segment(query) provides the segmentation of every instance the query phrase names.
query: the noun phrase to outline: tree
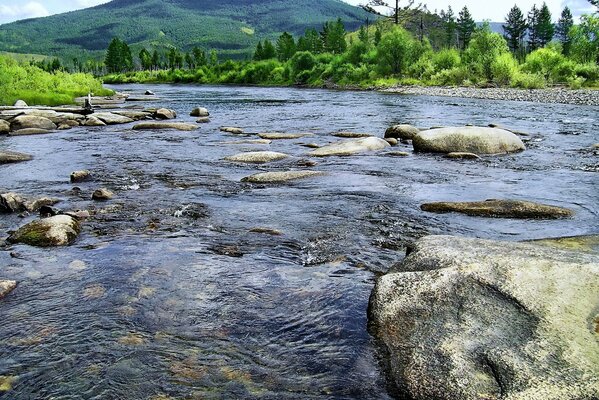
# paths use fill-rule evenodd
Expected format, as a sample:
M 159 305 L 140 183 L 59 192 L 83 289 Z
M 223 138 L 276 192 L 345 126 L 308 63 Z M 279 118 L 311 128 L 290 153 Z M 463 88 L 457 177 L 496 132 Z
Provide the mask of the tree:
M 444 24 L 445 30 L 445 47 L 454 47 L 456 40 L 456 35 L 457 25 L 455 16 L 451 6 L 448 6 L 448 10 L 446 11 L 441 10 L 440 17 Z
M 594 62 L 599 64 L 599 16 L 589 15 L 582 15 L 580 24 L 573 27 L 570 32 L 572 41 L 570 54 L 572 58 L 581 63 L 587 63 Z
M 520 52 L 523 46 L 523 41 L 526 34 L 527 24 L 521 9 L 515 4 L 511 10 L 510 10 L 506 19 L 506 24 L 502 26 L 504 31 L 504 37 L 506 40 L 511 51 L 516 54 Z
M 460 11 L 457 22 L 457 26 L 459 41 L 462 50 L 466 49 L 476 28 L 476 24 L 471 15 L 467 7 L 466 6 Z
M 377 24 L 375 31 L 374 38 L 374 44 L 378 46 L 382 38 L 382 28 L 381 24 Z
M 465 60 L 471 65 L 474 70 L 478 69 L 487 80 L 492 80 L 493 76 L 492 66 L 494 61 L 500 56 L 510 52 L 506 41 L 501 35 L 491 31 L 489 23 L 485 22 L 481 28 L 476 30 L 468 47 L 464 54 Z
M 185 55 L 185 64 L 187 65 L 188 69 L 195 69 L 195 64 L 194 60 L 192 56 L 189 52 L 186 52 Z
M 361 42 L 367 44 L 369 43 L 369 37 L 368 32 L 365 27 L 364 25 L 361 25 L 359 30 L 358 37 Z
M 213 49 L 210 53 L 210 64 L 211 66 L 215 66 L 219 64 L 218 55 L 217 51 Z
M 347 48 L 347 44 L 345 40 L 346 32 L 344 25 L 341 19 L 339 17 L 336 22 L 330 21 L 325 23 L 322 30 L 321 34 L 322 42 L 324 46 L 324 50 L 331 53 L 338 54 L 342 54 Z
M 540 11 L 535 4 L 529 12 L 527 17 L 528 35 L 529 36 L 528 43 L 529 50 L 533 51 L 540 47 L 539 28 Z
M 379 66 L 384 73 L 390 73 L 396 75 L 401 75 L 412 60 L 413 56 L 413 52 L 414 40 L 406 30 L 400 27 L 395 27 L 383 35 L 377 49 L 379 60 Z
M 171 70 L 177 69 L 182 67 L 183 65 L 184 56 L 175 48 L 171 48 L 171 49 L 168 54 L 167 59 L 168 57 L 168 65 Z
M 314 54 L 322 53 L 323 49 L 323 44 L 322 39 L 319 33 L 313 28 L 311 28 L 306 30 L 303 36 L 298 40 L 297 47 L 297 51 L 309 51 Z
M 192 50 L 194 61 L 195 64 L 198 68 L 206 65 L 207 64 L 207 60 L 205 51 L 200 48 L 196 47 L 195 46 Z
M 571 12 L 569 8 L 565 7 L 562 12 L 560 19 L 558 21 L 556 28 L 556 35 L 558 39 L 563 45 L 563 51 L 564 55 L 568 55 L 570 51 L 571 41 L 570 31 L 574 25 L 573 17 Z
M 264 58 L 264 53 L 263 46 L 261 41 L 259 41 L 256 47 L 256 49 L 253 56 L 253 60 L 258 61 L 263 60 Z
M 160 60 L 160 56 L 157 50 L 155 49 L 152 54 L 151 61 L 151 65 L 153 69 L 157 69 L 159 68 Z
M 133 58 L 129 46 L 125 43 L 117 37 L 113 38 L 108 47 L 105 58 L 105 64 L 109 73 L 113 73 L 127 71 L 131 70 L 133 66 Z
M 295 54 L 296 50 L 296 44 L 292 36 L 289 33 L 285 32 L 277 39 L 276 50 L 277 56 L 280 61 L 284 62 L 288 60 Z
M 403 24 L 405 23 L 415 15 L 421 9 L 422 5 L 420 3 L 418 6 L 414 7 L 415 0 L 408 0 L 408 4 L 405 6 L 400 6 L 400 0 L 395 0 L 394 5 L 389 4 L 386 0 L 371 0 L 365 5 L 361 7 L 369 12 L 379 15 L 381 14 L 377 11 L 376 12 L 376 7 L 382 7 L 390 10 L 391 15 L 390 16 L 396 25 Z
M 264 59 L 273 59 L 277 57 L 277 53 L 275 47 L 271 41 L 265 38 L 263 46 L 263 51 Z
M 149 52 L 149 51 L 144 48 L 142 48 L 139 53 L 139 58 L 142 70 L 150 70 L 152 67 L 152 56 Z
M 540 46 L 544 47 L 547 44 L 554 38 L 555 28 L 552 22 L 552 16 L 550 11 L 546 3 L 544 2 L 541 8 L 539 13 L 539 17 L 537 27 L 539 42 Z

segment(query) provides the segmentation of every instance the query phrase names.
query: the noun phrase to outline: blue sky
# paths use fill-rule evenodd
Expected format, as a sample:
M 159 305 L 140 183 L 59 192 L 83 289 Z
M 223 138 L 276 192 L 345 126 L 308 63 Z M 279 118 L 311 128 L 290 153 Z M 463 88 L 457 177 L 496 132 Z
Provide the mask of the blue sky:
M 26 18 L 39 17 L 92 6 L 108 2 L 107 0 L 0 0 L 0 24 Z M 542 0 L 498 0 L 492 1 L 470 0 L 423 0 L 430 11 L 445 9 L 450 4 L 456 13 L 466 4 L 477 21 L 488 19 L 494 22 L 501 22 L 515 2 L 523 11 L 528 10 L 535 4 L 542 4 Z M 585 0 L 546 0 L 556 20 L 564 6 L 569 6 L 577 16 L 583 13 L 592 11 L 590 4 Z M 349 3 L 357 5 L 368 0 L 345 0 Z

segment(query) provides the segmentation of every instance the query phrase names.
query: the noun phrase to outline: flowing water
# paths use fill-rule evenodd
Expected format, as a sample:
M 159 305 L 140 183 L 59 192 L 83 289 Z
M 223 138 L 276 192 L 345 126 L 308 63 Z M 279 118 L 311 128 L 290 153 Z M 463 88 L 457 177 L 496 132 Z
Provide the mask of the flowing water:
M 388 398 L 373 339 L 367 333 L 367 303 L 376 275 L 404 257 L 406 244 L 425 234 L 449 234 L 511 240 L 598 233 L 599 157 L 589 148 L 599 141 L 599 109 L 590 107 L 391 95 L 382 93 L 262 88 L 159 85 L 127 85 L 116 89 L 138 93 L 150 88 L 162 98 L 156 105 L 175 109 L 184 121 L 192 107 L 204 106 L 210 109 L 212 122 L 193 132 L 133 132 L 126 126 L 74 129 L 49 135 L 0 138 L 0 147 L 34 154 L 34 161 L 0 166 L 0 189 L 26 194 L 61 198 L 60 209 L 88 209 L 96 212 L 74 245 L 64 248 L 38 249 L 24 246 L 0 247 L 0 278 L 19 280 L 18 289 L 0 302 L 0 375 L 12 378 L 12 390 L 0 393 L 1 399 L 229 399 Z M 389 156 L 388 151 L 410 150 L 408 144 L 376 153 L 316 160 L 319 165 L 306 167 L 308 149 L 299 143 L 332 141 L 331 132 L 346 130 L 382 134 L 389 124 L 407 122 L 420 127 L 496 123 L 527 133 L 527 152 L 477 161 L 454 161 L 435 155 Z M 419 204 L 429 201 L 482 200 L 489 198 L 516 198 L 569 207 L 577 212 L 573 219 L 550 221 L 503 220 L 421 212 Z M 239 181 L 254 172 L 289 169 L 323 170 L 327 175 L 283 185 L 253 185 Z M 247 132 L 314 132 L 316 137 L 273 141 L 271 145 L 226 144 L 242 138 L 217 130 L 222 125 L 243 127 Z M 292 158 L 263 166 L 235 164 L 222 159 L 242 151 L 263 149 L 288 153 Z M 0 236 L 34 218 L 0 215 Z M 100 203 L 90 201 L 91 191 L 104 185 L 117 193 L 112 201 Z M 92 169 L 95 180 L 73 186 L 68 180 L 70 172 L 81 169 Z M 279 230 L 281 235 L 254 232 L 252 228 Z

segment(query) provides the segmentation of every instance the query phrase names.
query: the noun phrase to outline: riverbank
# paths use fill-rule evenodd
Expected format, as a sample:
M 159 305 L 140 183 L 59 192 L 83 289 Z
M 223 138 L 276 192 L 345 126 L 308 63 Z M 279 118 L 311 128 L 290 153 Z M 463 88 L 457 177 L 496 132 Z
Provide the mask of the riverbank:
M 564 104 L 594 106 L 599 106 L 599 90 L 593 89 L 570 89 L 562 87 L 538 89 L 490 88 L 458 87 L 441 87 L 431 86 L 427 87 L 419 86 L 397 86 L 389 88 L 375 89 L 385 93 L 390 93 L 410 95 L 436 96 L 480 99 L 489 100 L 499 100 L 559 104 Z

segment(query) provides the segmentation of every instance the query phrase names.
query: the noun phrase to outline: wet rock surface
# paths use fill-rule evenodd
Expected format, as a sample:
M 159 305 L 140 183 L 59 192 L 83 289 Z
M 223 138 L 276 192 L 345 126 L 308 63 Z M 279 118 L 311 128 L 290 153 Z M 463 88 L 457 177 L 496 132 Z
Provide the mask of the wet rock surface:
M 599 287 L 599 264 L 596 256 L 535 245 L 443 236 L 429 236 L 418 241 L 407 258 L 378 279 L 369 306 L 370 330 L 377 339 L 386 355 L 386 368 L 399 396 L 417 399 L 478 399 L 485 398 L 518 399 L 589 399 L 599 396 L 599 370 L 596 323 L 596 294 Z
M 438 213 L 445 213 L 452 212 L 461 213 L 473 216 L 503 218 L 557 219 L 562 218 L 568 218 L 574 215 L 573 211 L 566 208 L 519 200 L 496 200 L 492 199 L 480 202 L 447 202 L 427 203 L 420 206 L 423 211 Z
M 65 246 L 72 243 L 77 237 L 80 231 L 80 226 L 78 221 L 71 217 L 66 215 L 60 215 L 52 217 L 38 220 L 29 223 L 20 228 L 9 236 L 8 243 L 19 243 L 39 247 Z
M 0 150 L 0 164 L 16 163 L 17 162 L 29 161 L 33 159 L 31 155 L 23 153 L 11 151 Z
M 408 140 L 412 140 L 421 130 L 411 125 L 405 124 L 399 124 L 389 127 L 385 132 L 384 138 L 391 138 Z
M 325 175 L 325 172 L 313 171 L 278 171 L 274 172 L 268 172 L 260 173 L 249 176 L 242 179 L 242 182 L 259 183 L 279 183 L 315 177 Z
M 168 129 L 184 131 L 192 131 L 198 129 L 198 126 L 192 124 L 179 122 L 143 122 L 137 124 L 133 126 L 132 130 L 157 130 Z
M 226 157 L 225 160 L 234 162 L 253 163 L 266 163 L 281 160 L 290 157 L 286 154 L 277 152 L 267 151 L 262 151 L 258 152 L 249 152 L 241 153 L 231 156 Z
M 15 289 L 17 285 L 17 281 L 8 280 L 4 280 L 0 279 L 0 300 L 7 296 L 10 293 Z
M 352 155 L 358 153 L 381 150 L 391 145 L 389 143 L 382 139 L 374 137 L 368 137 L 366 138 L 343 141 L 323 146 L 309 153 L 312 156 L 320 157 L 333 156 L 343 156 Z
M 464 153 L 485 154 L 502 154 L 522 151 L 526 149 L 520 138 L 511 132 L 502 129 L 496 128 L 466 126 L 462 127 L 441 128 L 422 131 L 413 137 L 412 141 L 415 151 L 421 152 L 452 153 L 460 152 Z

